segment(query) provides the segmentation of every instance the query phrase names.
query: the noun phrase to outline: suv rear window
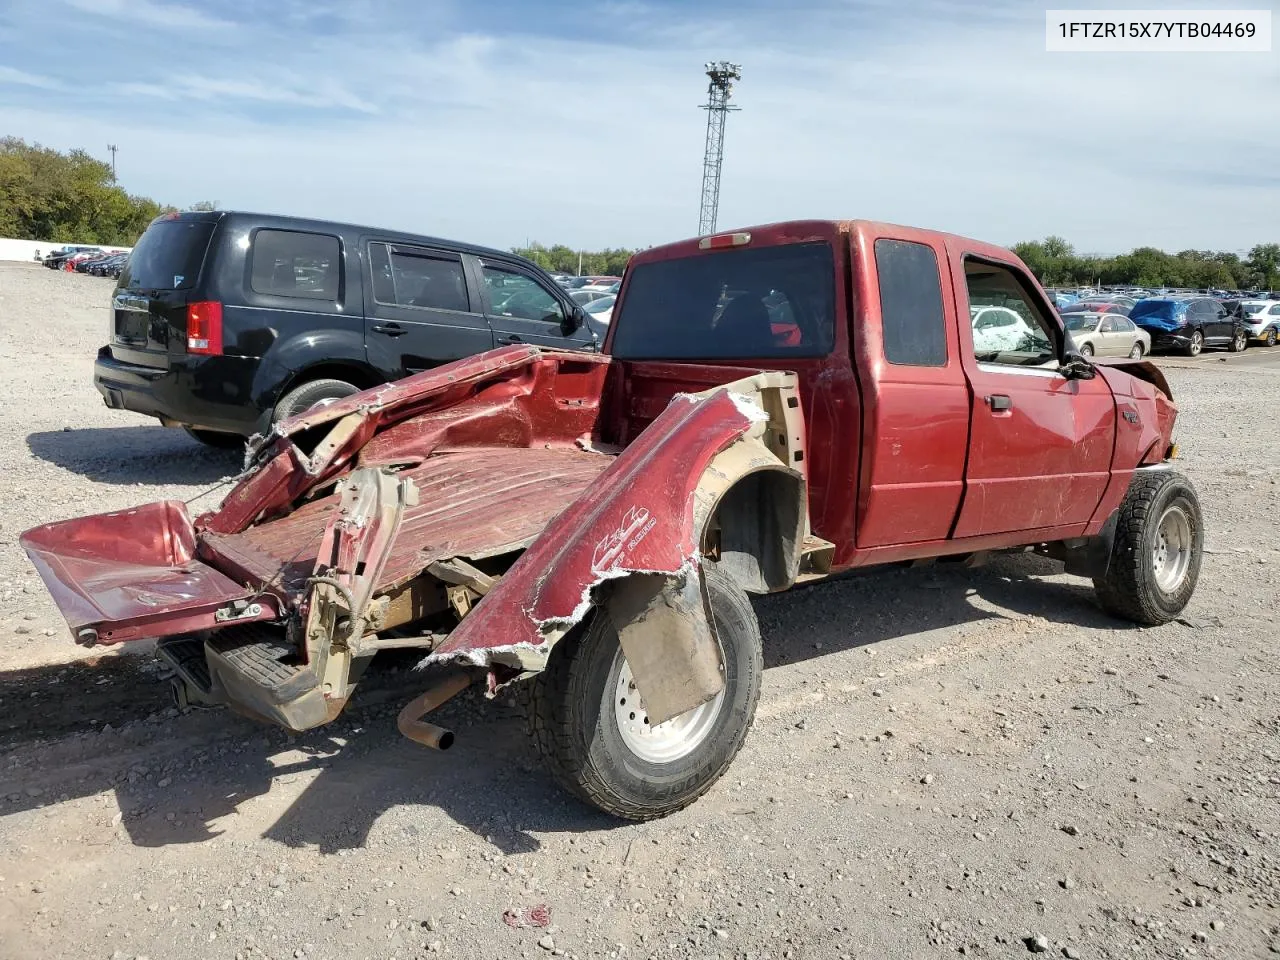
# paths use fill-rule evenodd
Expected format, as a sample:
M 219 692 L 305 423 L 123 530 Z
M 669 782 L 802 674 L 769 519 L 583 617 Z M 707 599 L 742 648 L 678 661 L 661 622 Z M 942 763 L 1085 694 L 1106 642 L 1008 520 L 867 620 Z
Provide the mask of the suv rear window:
M 251 287 L 255 292 L 275 296 L 334 301 L 338 300 L 340 244 L 336 236 L 283 230 L 261 229 L 254 234 L 251 256 Z
M 137 289 L 180 290 L 190 288 L 197 280 L 209 242 L 215 228 L 215 222 L 203 220 L 170 219 L 152 222 L 134 247 L 121 273 L 118 284 L 120 288 Z
M 619 314 L 614 317 L 615 334 L 610 353 L 623 359 L 749 359 L 800 356 L 822 356 L 831 351 L 834 332 L 834 257 L 828 242 L 815 242 L 757 248 L 743 248 L 640 264 L 632 269 Z
M 1165 320 L 1173 320 L 1177 312 L 1178 304 L 1172 301 L 1152 300 L 1144 300 L 1137 303 L 1130 314 L 1130 318 L 1135 320 L 1150 317 Z

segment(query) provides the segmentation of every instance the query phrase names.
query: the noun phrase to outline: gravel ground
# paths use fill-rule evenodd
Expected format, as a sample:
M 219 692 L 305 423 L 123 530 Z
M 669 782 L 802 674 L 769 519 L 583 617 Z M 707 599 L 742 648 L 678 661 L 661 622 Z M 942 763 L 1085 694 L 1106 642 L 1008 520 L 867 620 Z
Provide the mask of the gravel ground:
M 757 601 L 768 669 L 755 728 L 726 778 L 688 811 L 644 826 L 615 823 L 558 793 L 531 753 L 515 706 L 464 696 L 439 712 L 459 741 L 444 755 L 419 748 L 394 733 L 394 711 L 423 681 L 395 661 L 383 665 L 333 726 L 295 737 L 216 711 L 176 712 L 148 654 L 89 657 L 73 645 L 16 543 L 17 532 L 39 522 L 166 497 L 189 498 L 237 468 L 236 457 L 204 450 L 182 434 L 103 407 L 91 385 L 91 360 L 105 333 L 106 281 L 0 264 L 0 359 L 12 385 L 0 417 L 0 958 L 200 958 L 634 957 L 639 958 L 911 958 L 941 956 L 1256 957 L 1280 952 L 1280 670 L 1275 666 L 1279 444 L 1270 411 L 1280 408 L 1280 351 L 1165 363 L 1183 410 L 1178 438 L 1207 512 L 1209 556 L 1185 622 L 1144 631 L 1103 616 L 1087 583 L 1036 557 L 1008 557 L 978 571 L 908 570 L 850 578 Z

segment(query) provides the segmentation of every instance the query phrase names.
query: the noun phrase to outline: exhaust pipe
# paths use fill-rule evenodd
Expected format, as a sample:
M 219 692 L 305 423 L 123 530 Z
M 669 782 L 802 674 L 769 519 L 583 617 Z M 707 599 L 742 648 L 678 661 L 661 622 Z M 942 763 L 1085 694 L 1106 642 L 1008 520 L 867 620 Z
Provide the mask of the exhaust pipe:
M 451 731 L 421 719 L 426 715 L 467 688 L 473 682 L 470 674 L 463 672 L 451 675 L 409 702 L 400 712 L 397 719 L 397 727 L 404 736 L 422 745 L 439 750 L 447 750 L 454 743 L 454 735 Z

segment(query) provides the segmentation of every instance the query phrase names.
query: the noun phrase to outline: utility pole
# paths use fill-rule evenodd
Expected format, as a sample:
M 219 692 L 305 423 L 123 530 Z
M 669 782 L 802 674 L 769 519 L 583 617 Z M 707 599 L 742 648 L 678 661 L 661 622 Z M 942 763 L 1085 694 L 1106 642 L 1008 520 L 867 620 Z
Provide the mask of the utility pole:
M 116 155 L 118 147 L 113 144 L 109 144 L 107 148 L 111 154 L 111 165 L 113 182 L 116 178 Z
M 710 78 L 708 102 L 700 108 L 708 111 L 698 235 L 704 236 L 714 232 L 717 218 L 724 145 L 724 133 L 727 113 L 740 108 L 728 105 L 733 83 L 741 78 L 740 65 L 724 61 L 705 63 L 706 74 Z

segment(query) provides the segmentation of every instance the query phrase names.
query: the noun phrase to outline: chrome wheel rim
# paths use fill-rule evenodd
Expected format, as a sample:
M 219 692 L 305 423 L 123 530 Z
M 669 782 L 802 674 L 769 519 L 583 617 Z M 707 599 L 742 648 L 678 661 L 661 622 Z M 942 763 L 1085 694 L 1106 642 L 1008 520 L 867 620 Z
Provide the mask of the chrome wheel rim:
M 1141 359 L 1144 351 L 1141 344 L 1135 344 L 1131 350 L 1129 356 L 1132 359 Z
M 630 666 L 619 648 L 611 669 L 612 683 L 605 687 L 613 690 L 613 715 L 620 738 L 630 751 L 642 760 L 657 764 L 673 762 L 690 754 L 707 739 L 723 707 L 725 695 L 724 689 L 709 701 L 659 725 L 650 725 L 643 701 L 635 684 Z
M 1237 351 L 1241 351 L 1245 349 L 1246 343 L 1246 337 L 1242 334 L 1238 334 L 1236 338 L 1236 347 Z
M 1192 555 L 1192 523 L 1185 509 L 1177 505 L 1172 505 L 1165 510 L 1158 523 L 1152 551 L 1153 575 L 1161 590 L 1167 593 L 1175 592 L 1183 583 L 1190 567 Z
M 1197 332 L 1192 335 L 1190 345 L 1190 349 L 1193 355 L 1197 354 L 1201 351 L 1203 338 L 1202 335 Z

